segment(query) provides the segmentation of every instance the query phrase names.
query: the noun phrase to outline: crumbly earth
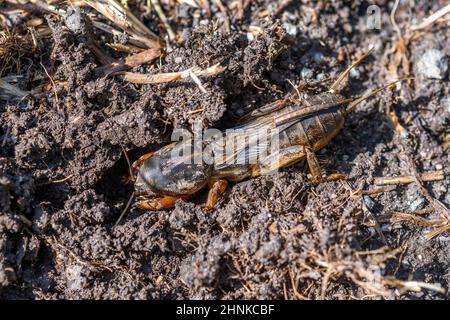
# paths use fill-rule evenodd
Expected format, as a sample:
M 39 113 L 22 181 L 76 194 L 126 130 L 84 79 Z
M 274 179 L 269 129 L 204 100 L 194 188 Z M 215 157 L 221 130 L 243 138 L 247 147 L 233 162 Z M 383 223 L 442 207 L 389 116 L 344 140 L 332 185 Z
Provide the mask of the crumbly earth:
M 413 7 L 401 0 L 395 18 L 409 49 L 400 61 L 393 51 L 400 38 L 389 17 L 394 1 L 375 1 L 380 9 L 380 30 L 367 28 L 368 1 L 293 1 L 253 0 L 240 19 L 229 14 L 230 33 L 218 7 L 212 2 L 210 20 L 204 10 L 172 1 L 161 1 L 179 41 L 156 65 L 136 67 L 133 72 L 173 72 L 196 66 L 204 68 L 219 63 L 227 69 L 217 76 L 201 79 L 206 94 L 190 79 L 155 85 L 132 85 L 118 76 L 102 77 L 98 70 L 101 65 L 92 52 L 92 38 L 114 59 L 122 56 L 103 44 L 107 42 L 123 43 L 127 38 L 112 37 L 93 27 L 89 17 L 97 13 L 88 7 L 65 18 L 38 10 L 31 15 L 43 19 L 50 29 L 49 35 L 39 40 L 38 46 L 24 52 L 13 51 L 14 63 L 3 61 L 0 78 L 21 75 L 18 88 L 36 93 L 21 100 L 8 98 L 0 91 L 0 299 L 250 299 L 447 299 L 450 282 L 450 234 L 444 232 L 429 241 L 425 236 L 436 228 L 407 221 L 393 223 L 393 215 L 432 207 L 430 200 L 414 183 L 396 186 L 393 190 L 364 196 L 355 190 L 375 190 L 373 177 L 412 174 L 408 158 L 414 158 L 420 172 L 450 168 L 450 90 L 448 73 L 443 80 L 428 79 L 417 71 L 418 61 L 430 47 L 450 55 L 449 23 L 440 21 L 411 38 L 406 30 L 446 4 L 446 1 L 420 1 Z M 214 212 L 204 211 L 205 191 L 167 211 L 147 212 L 133 208 L 115 225 L 133 190 L 125 154 L 132 160 L 169 142 L 173 127 L 189 128 L 195 120 L 201 120 L 204 127 L 229 128 L 245 113 L 293 91 L 292 86 L 335 77 L 370 44 L 376 49 L 370 58 L 352 72 L 344 95 L 357 96 L 404 75 L 416 77 L 408 84 L 404 83 L 400 92 L 387 91 L 361 104 L 348 118 L 344 130 L 318 154 L 327 173 L 344 173 L 348 180 L 312 185 L 305 163 L 229 186 Z M 450 208 L 450 180 L 448 175 L 442 180 L 424 184 L 431 196 Z M 133 12 L 163 38 L 157 14 L 145 12 L 144 1 L 128 1 Z M 25 16 L 10 16 L 10 27 L 24 34 Z M 438 220 L 439 212 L 426 209 L 422 219 Z M 388 121 L 388 108 L 395 113 L 402 128 Z

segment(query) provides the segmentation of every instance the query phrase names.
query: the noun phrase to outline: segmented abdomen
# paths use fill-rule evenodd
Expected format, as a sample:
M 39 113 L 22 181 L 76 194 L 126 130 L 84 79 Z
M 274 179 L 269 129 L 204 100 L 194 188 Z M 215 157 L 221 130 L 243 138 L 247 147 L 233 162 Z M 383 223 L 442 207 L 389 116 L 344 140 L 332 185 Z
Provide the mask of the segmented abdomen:
M 329 104 L 334 104 L 337 106 L 318 112 L 314 113 L 303 118 L 293 124 L 281 132 L 279 136 L 280 148 L 284 148 L 296 145 L 303 145 L 311 148 L 316 151 L 324 146 L 337 134 L 344 124 L 344 115 L 341 110 L 341 103 L 344 99 L 343 97 L 329 92 L 326 92 L 321 94 L 310 97 L 302 101 L 300 108 L 305 108 Z M 298 110 L 299 105 L 292 105 L 288 107 L 293 111 Z

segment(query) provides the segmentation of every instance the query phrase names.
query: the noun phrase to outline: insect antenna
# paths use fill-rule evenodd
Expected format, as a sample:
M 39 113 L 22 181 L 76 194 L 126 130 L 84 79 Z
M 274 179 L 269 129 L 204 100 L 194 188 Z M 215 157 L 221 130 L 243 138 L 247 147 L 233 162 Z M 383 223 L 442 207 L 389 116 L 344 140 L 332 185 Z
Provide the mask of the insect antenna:
M 346 115 L 347 114 L 351 112 L 355 109 L 358 104 L 364 101 L 380 92 L 385 90 L 400 82 L 406 80 L 410 80 L 414 78 L 408 77 L 404 78 L 402 78 L 392 82 L 388 84 L 376 89 L 365 95 L 359 97 L 354 100 L 349 104 L 345 110 Z
M 360 64 L 367 56 L 371 54 L 374 49 L 372 48 L 368 48 L 370 49 L 361 56 L 354 62 L 343 72 L 341 74 L 337 79 L 331 86 L 329 90 L 329 91 L 333 93 L 337 93 L 342 90 L 340 90 L 341 82 L 345 79 L 343 78 L 347 77 L 351 70 Z
M 134 192 L 132 192 L 130 196 L 126 205 L 122 211 L 119 217 L 114 226 L 117 226 L 120 222 L 128 210 L 134 198 Z M 136 178 L 134 175 L 134 174 L 130 160 L 126 151 L 122 144 L 120 144 L 121 147 L 124 155 L 127 162 L 129 171 L 130 177 L 133 182 L 137 179 Z
M 120 222 L 128 210 L 134 198 L 134 194 L 133 192 L 130 196 L 126 205 L 122 211 L 119 217 L 114 225 L 115 226 L 117 226 Z

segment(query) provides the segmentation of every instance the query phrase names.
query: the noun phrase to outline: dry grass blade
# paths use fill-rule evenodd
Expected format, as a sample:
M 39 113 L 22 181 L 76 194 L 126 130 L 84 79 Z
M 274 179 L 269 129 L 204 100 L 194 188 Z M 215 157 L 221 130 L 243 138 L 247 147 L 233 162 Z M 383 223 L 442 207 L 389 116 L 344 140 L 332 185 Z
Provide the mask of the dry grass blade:
M 401 250 L 399 248 L 392 250 L 387 249 L 385 250 L 380 250 L 360 252 L 355 252 L 355 259 L 351 260 L 347 260 L 326 254 L 312 253 L 309 260 L 313 263 L 309 266 L 322 274 L 322 298 L 326 298 L 327 285 L 331 280 L 340 278 L 342 276 L 347 278 L 356 284 L 369 294 L 388 298 L 392 297 L 393 292 L 392 289 L 396 288 L 404 292 L 412 291 L 417 292 L 424 289 L 444 293 L 446 292 L 439 283 L 430 283 L 414 281 L 402 281 L 389 276 L 383 276 L 375 269 L 371 268 L 367 268 L 361 257 L 370 255 L 373 263 L 382 264 L 389 259 L 394 259 Z
M 132 39 L 138 42 L 143 46 L 149 48 L 157 48 L 161 46 L 158 36 L 152 32 L 138 19 L 128 10 L 121 5 L 121 3 L 116 0 L 85 0 L 86 3 L 95 9 L 119 27 L 130 35 Z
M 411 214 L 404 213 L 398 212 L 394 212 L 392 216 L 391 221 L 392 223 L 396 223 L 404 221 L 406 221 L 414 223 L 424 227 L 429 227 L 438 226 L 442 224 L 442 221 L 440 220 L 431 221 L 415 215 Z
M 228 31 L 228 34 L 231 30 L 230 22 L 228 16 L 228 10 L 226 6 L 220 1 L 222 0 L 215 0 L 216 5 L 218 6 L 223 16 L 224 25 L 227 33 Z
M 427 27 L 432 24 L 439 19 L 450 13 L 450 4 L 447 4 L 447 5 L 428 17 L 421 23 L 417 25 L 411 27 L 411 30 L 415 31 L 426 28 Z
M 171 41 L 174 41 L 176 37 L 175 33 L 171 27 L 167 18 L 158 0 L 151 0 L 151 2 L 156 12 L 162 23 L 163 23 L 169 37 L 170 42 Z
M 429 241 L 430 240 L 439 235 L 445 232 L 450 230 L 450 223 L 447 224 L 427 234 L 426 237 Z
M 162 55 L 162 51 L 159 49 L 153 48 L 155 49 L 148 49 L 135 54 L 129 56 L 123 59 L 121 59 L 103 67 L 99 68 L 103 74 L 107 75 L 126 70 L 127 69 L 139 66 L 152 61 L 156 59 Z
M 143 49 L 130 45 L 126 45 L 118 43 L 106 43 L 106 47 L 107 46 L 117 51 L 122 52 L 134 54 L 138 53 L 143 51 Z
M 195 77 L 215 76 L 215 75 L 219 74 L 226 69 L 217 64 L 206 69 L 201 69 L 198 67 L 193 67 L 183 71 L 170 73 L 163 73 L 151 75 L 149 74 L 125 73 L 124 79 L 130 82 L 140 84 L 152 84 L 168 82 L 179 80 L 191 77 L 196 81 Z
M 409 162 L 414 179 L 414 181 L 417 186 L 426 199 L 429 201 L 431 206 L 444 217 L 448 220 L 450 221 L 450 210 L 441 202 L 433 197 L 429 192 L 423 185 L 422 182 L 422 178 L 417 171 L 417 168 L 415 164 L 413 159 L 409 156 Z
M 403 281 L 396 279 L 392 278 L 388 278 L 386 279 L 392 286 L 396 286 L 400 288 L 401 290 L 406 291 L 420 292 L 424 289 L 437 292 L 443 294 L 445 294 L 446 290 L 439 283 L 435 283 L 435 284 L 417 281 Z
M 14 31 L 0 25 L 4 30 L 0 31 L 0 76 L 4 73 L 8 71 L 13 71 L 10 69 L 16 69 L 16 72 L 19 72 L 20 67 L 20 63 L 21 57 L 29 53 L 32 49 L 32 42 L 30 38 L 29 34 L 21 35 Z
M 410 175 L 402 175 L 404 176 L 382 177 L 374 177 L 374 185 L 394 185 L 407 184 L 415 182 L 414 176 Z M 421 180 L 425 182 L 439 181 L 444 179 L 444 172 L 445 171 L 441 170 L 436 171 L 428 172 L 421 174 Z

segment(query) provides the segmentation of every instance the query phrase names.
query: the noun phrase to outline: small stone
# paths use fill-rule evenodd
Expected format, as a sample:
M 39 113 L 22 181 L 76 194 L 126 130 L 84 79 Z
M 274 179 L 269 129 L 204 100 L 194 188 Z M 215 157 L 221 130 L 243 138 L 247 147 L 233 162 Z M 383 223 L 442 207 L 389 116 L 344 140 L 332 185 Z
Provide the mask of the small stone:
M 301 75 L 302 79 L 309 79 L 313 77 L 313 70 L 309 68 L 306 68 L 306 67 L 301 70 Z
M 288 22 L 284 22 L 283 25 L 283 27 L 288 34 L 294 37 L 297 36 L 298 32 L 298 28 L 297 26 L 292 24 Z
M 350 71 L 350 77 L 355 79 L 359 79 L 361 75 L 361 70 L 360 72 L 359 68 L 352 68 Z
M 447 74 L 448 70 L 448 58 L 443 51 L 435 49 L 428 49 L 419 59 L 417 63 L 417 72 L 423 76 L 430 79 L 437 79 L 441 80 L 445 78 Z
M 325 79 L 325 75 L 322 73 L 321 73 L 317 75 L 316 78 L 317 81 L 321 81 Z
M 320 63 L 324 58 L 324 54 L 323 53 L 319 51 L 315 51 L 314 53 L 313 51 L 313 58 L 316 63 Z
M 83 28 L 83 18 L 82 16 L 79 8 L 73 10 L 72 9 L 68 11 L 66 16 L 65 17 L 65 23 L 68 29 L 75 33 L 81 32 Z
M 443 168 L 444 167 L 440 164 L 438 164 L 435 166 L 436 170 L 442 170 Z
M 343 162 L 344 161 L 348 161 L 349 160 L 349 156 L 344 154 L 342 157 Z
M 78 290 L 83 288 L 86 284 L 86 279 L 83 274 L 83 267 L 80 265 L 68 265 L 66 269 L 66 276 L 67 288 L 73 290 Z
M 421 197 L 413 201 L 410 205 L 410 211 L 413 212 L 414 212 L 422 208 L 425 202 L 425 200 Z
M 449 205 L 450 203 L 450 193 L 446 195 L 446 200 Z
M 369 210 L 373 210 L 375 208 L 376 204 L 371 197 L 370 197 L 366 195 L 366 196 L 362 197 L 364 198 L 364 202 L 367 207 Z
M 400 133 L 401 137 L 405 139 L 408 138 L 409 134 L 408 131 L 404 130 L 403 129 Z

